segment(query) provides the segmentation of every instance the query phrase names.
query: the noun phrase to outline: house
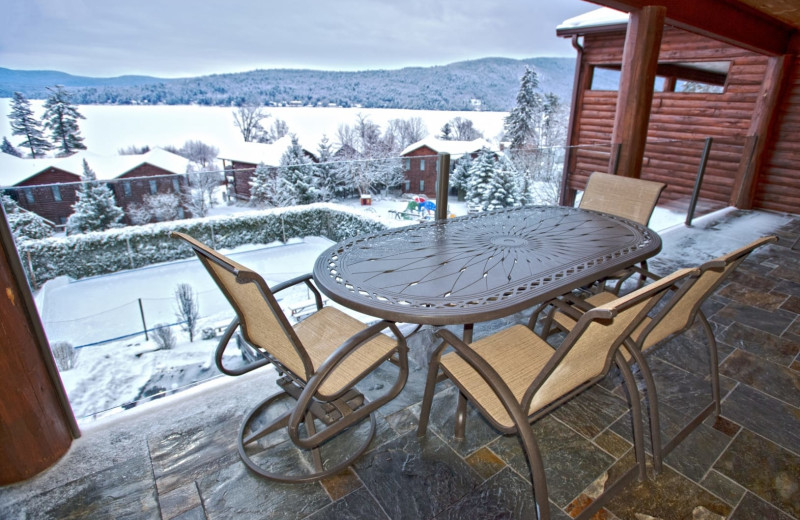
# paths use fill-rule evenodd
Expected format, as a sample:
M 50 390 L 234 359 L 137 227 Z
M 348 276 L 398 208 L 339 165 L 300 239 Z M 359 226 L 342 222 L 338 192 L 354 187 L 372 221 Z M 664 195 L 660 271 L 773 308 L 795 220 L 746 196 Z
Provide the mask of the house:
M 146 195 L 161 193 L 179 193 L 185 191 L 186 181 L 185 175 L 189 161 L 181 156 L 156 148 L 145 154 L 104 156 L 85 151 L 63 158 L 23 159 L 4 154 L 0 158 L 0 186 L 25 209 L 36 213 L 60 226 L 65 225 L 75 203 L 83 172 L 83 160 L 87 162 L 100 181 L 106 181 L 114 193 L 117 204 L 126 211 L 131 204 L 142 204 Z
M 602 8 L 565 21 L 557 29 L 557 35 L 572 39 L 578 54 L 565 164 L 562 201 L 570 204 L 592 171 L 609 171 L 667 183 L 661 202 L 680 208 L 688 206 L 705 152 L 706 163 L 699 196 L 706 210 L 729 206 L 795 212 L 800 205 L 800 138 L 796 131 L 800 113 L 800 69 L 797 56 L 797 36 L 789 47 L 769 52 L 742 28 L 728 34 L 711 34 L 687 23 L 693 14 L 672 4 L 667 6 L 666 17 L 653 34 L 661 32 L 660 39 L 647 45 L 653 47 L 650 65 L 655 78 L 648 92 L 641 91 L 640 112 L 649 112 L 637 130 L 641 155 L 619 138 L 632 123 L 624 122 L 621 112 L 632 104 L 634 85 L 622 73 L 628 59 L 626 45 L 630 25 L 628 13 Z M 708 11 L 708 20 L 693 20 L 705 24 L 720 19 L 721 13 Z M 763 17 L 753 12 L 747 27 L 763 24 Z M 602 5 L 635 4 L 639 2 L 597 2 Z M 629 160 L 625 148 L 641 162 Z
M 405 182 L 402 188 L 403 193 L 414 193 L 423 194 L 429 198 L 436 198 L 436 184 L 438 165 L 438 153 L 450 154 L 451 164 L 464 155 L 468 154 L 474 157 L 483 148 L 490 148 L 490 143 L 484 139 L 478 139 L 470 141 L 462 141 L 444 140 L 434 137 L 426 137 L 426 138 L 410 145 L 401 152 L 403 173 L 404 172 Z
M 225 180 L 230 197 L 245 201 L 250 200 L 250 180 L 257 166 L 261 163 L 274 169 L 280 165 L 281 158 L 291 144 L 291 136 L 287 135 L 270 144 L 251 142 L 243 142 L 221 149 L 217 157 L 222 161 L 225 174 Z M 307 147 L 303 146 L 306 156 L 315 161 L 316 157 Z

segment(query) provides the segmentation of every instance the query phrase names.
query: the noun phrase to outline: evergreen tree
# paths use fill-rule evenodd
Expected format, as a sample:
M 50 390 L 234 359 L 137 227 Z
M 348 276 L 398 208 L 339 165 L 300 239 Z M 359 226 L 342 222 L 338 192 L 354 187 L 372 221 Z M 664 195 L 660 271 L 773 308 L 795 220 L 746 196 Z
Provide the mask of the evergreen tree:
M 503 158 L 495 164 L 494 174 L 485 190 L 485 198 L 488 202 L 486 206 L 486 210 L 492 210 L 520 205 L 520 188 L 516 170 L 513 165 L 509 160 Z
M 0 195 L 0 202 L 5 212 L 10 229 L 16 242 L 27 239 L 40 239 L 49 237 L 53 235 L 53 228 L 47 224 L 44 218 L 33 212 L 23 210 L 11 197 L 4 195 Z
M 287 186 L 290 186 L 296 203 L 301 205 L 316 202 L 320 196 L 318 184 L 317 170 L 300 145 L 296 136 L 292 135 L 291 144 L 283 155 L 280 162 L 281 166 L 278 171 L 278 175 L 287 181 Z
M 281 207 L 292 205 L 296 203 L 291 185 L 289 185 L 285 179 L 279 176 L 269 167 L 260 162 L 249 182 L 251 193 L 250 204 L 259 207 L 268 206 Z
M 80 233 L 92 231 L 101 231 L 112 227 L 116 227 L 124 215 L 123 210 L 116 205 L 113 192 L 105 183 L 98 182 L 95 173 L 84 158 L 83 163 L 83 181 L 81 187 L 77 192 L 77 202 L 72 206 L 74 211 L 67 221 L 67 230 L 71 233 Z
M 325 201 L 332 200 L 335 196 L 344 192 L 346 188 L 346 184 L 344 176 L 347 170 L 342 168 L 341 165 L 337 164 L 333 155 L 332 148 L 327 136 L 323 135 L 317 149 L 319 162 L 316 166 L 318 175 L 319 182 L 320 200 Z
M 44 137 L 40 122 L 35 118 L 29 102 L 21 92 L 14 92 L 9 115 L 9 120 L 12 131 L 12 135 L 17 135 L 24 136 L 24 140 L 18 144 L 30 149 L 31 158 L 37 158 L 42 157 L 53 147 Z
M 44 127 L 50 131 L 51 137 L 56 147 L 60 151 L 59 155 L 65 156 L 72 155 L 75 151 L 86 149 L 76 120 L 84 118 L 72 103 L 70 94 L 62 86 L 58 85 L 53 89 L 49 89 L 51 93 L 44 105 L 45 109 L 44 118 L 45 122 Z
M 469 154 L 465 154 L 457 160 L 450 178 L 450 186 L 454 188 L 466 191 L 468 189 L 469 175 L 469 171 L 472 165 L 472 159 Z
M 22 155 L 8 140 L 6 137 L 3 137 L 2 144 L 0 147 L 0 152 L 8 154 L 17 157 L 21 157 Z
M 491 200 L 489 191 L 495 172 L 495 164 L 494 153 L 483 147 L 469 169 L 469 178 L 467 188 L 467 200 L 469 204 L 479 207 L 483 209 L 487 209 Z
M 522 77 L 519 91 L 516 100 L 516 105 L 504 120 L 506 139 L 510 141 L 512 149 L 519 149 L 525 146 L 536 146 L 538 142 L 537 127 L 542 112 L 542 97 L 535 91 L 538 87 L 538 78 L 534 69 L 527 67 Z

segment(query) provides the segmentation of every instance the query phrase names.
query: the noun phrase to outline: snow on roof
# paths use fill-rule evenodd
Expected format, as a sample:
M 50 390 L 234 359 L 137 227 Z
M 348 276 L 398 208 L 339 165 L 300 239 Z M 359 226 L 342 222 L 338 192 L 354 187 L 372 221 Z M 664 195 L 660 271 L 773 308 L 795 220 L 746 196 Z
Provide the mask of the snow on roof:
M 628 24 L 629 14 L 606 7 L 603 7 L 566 20 L 556 27 L 557 31 L 562 31 L 582 29 L 593 27 L 600 27 L 610 25 Z
M 99 180 L 110 180 L 116 178 L 145 163 L 161 168 L 175 174 L 186 173 L 189 160 L 160 148 L 156 148 L 147 153 L 139 155 L 118 155 L 106 156 L 87 151 L 82 151 L 68 157 L 59 158 L 23 159 L 6 154 L 0 154 L 0 186 L 12 186 L 22 182 L 51 167 L 80 176 L 83 174 L 83 160 L 85 159 Z
M 283 155 L 291 145 L 291 135 L 287 135 L 270 144 L 263 143 L 247 142 L 241 142 L 227 146 L 220 150 L 217 157 L 223 160 L 230 160 L 250 164 L 256 164 L 263 163 L 269 166 L 278 166 Z M 305 146 L 301 139 L 300 146 L 308 153 L 312 153 L 309 148 Z
M 412 144 L 407 147 L 401 152 L 401 156 L 411 152 L 424 146 L 428 147 L 438 153 L 447 153 L 451 155 L 460 156 L 469 153 L 477 152 L 482 148 L 491 148 L 491 144 L 487 140 L 480 138 L 470 141 L 464 141 L 444 140 L 431 136 L 429 136 L 420 141 Z

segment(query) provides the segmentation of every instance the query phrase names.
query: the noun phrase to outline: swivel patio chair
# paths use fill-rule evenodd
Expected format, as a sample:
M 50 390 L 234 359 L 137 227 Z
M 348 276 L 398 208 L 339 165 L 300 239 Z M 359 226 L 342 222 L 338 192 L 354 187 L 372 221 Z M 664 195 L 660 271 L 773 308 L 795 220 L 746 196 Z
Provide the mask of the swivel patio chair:
M 563 403 L 597 383 L 607 374 L 613 361 L 619 365 L 629 391 L 633 417 L 636 463 L 578 518 L 591 517 L 602 505 L 606 498 L 616 492 L 638 472 L 639 480 L 645 479 L 645 461 L 639 399 L 632 373 L 619 350 L 625 339 L 660 299 L 678 282 L 696 274 L 696 270 L 685 269 L 625 296 L 586 312 L 556 350 L 525 325 L 516 325 L 467 345 L 447 329 L 436 332 L 444 342 L 432 354 L 417 434 L 422 435 L 426 432 L 435 386 L 441 380 L 449 378 L 466 399 L 472 402 L 493 427 L 506 434 L 520 435 L 532 475 L 533 491 L 540 520 L 550 518 L 546 477 L 540 453 L 530 424 Z M 456 412 L 456 435 L 463 431 L 464 413 Z M 442 356 L 443 350 L 450 345 L 455 350 Z
M 298 277 L 270 288 L 260 275 L 183 233 L 174 232 L 170 235 L 188 243 L 237 313 L 219 342 L 215 354 L 216 364 L 225 375 L 240 375 L 266 365 L 272 364 L 280 376 L 277 382 L 282 390 L 265 399 L 247 414 L 240 428 L 237 441 L 239 454 L 249 469 L 269 479 L 290 482 L 304 482 L 317 480 L 342 471 L 366 450 L 375 433 L 376 423 L 373 412 L 396 396 L 404 387 L 408 372 L 406 340 L 394 323 L 382 321 L 368 327 L 359 321 L 333 307 L 323 307 L 321 296 L 308 275 Z M 277 303 L 275 293 L 304 283 L 314 296 L 318 310 L 293 327 Z M 354 388 L 357 383 L 388 360 L 399 367 L 396 381 L 385 393 L 370 402 Z M 261 360 L 241 368 L 232 369 L 223 365 L 223 354 L 236 329 Z M 305 461 L 283 460 L 277 455 L 270 457 L 267 451 L 287 446 L 286 434 L 290 442 L 298 448 Z M 360 442 L 351 440 L 364 432 L 357 425 L 369 416 L 370 421 L 368 432 Z M 324 456 L 320 450 L 327 444 L 339 444 Z M 338 434 L 345 434 L 344 441 L 335 443 Z M 281 410 L 285 400 L 295 403 Z M 390 331 L 395 337 L 386 336 L 383 331 Z
M 686 280 L 652 317 L 646 317 L 629 338 L 631 356 L 625 356 L 628 361 L 634 360 L 638 363 L 644 380 L 649 402 L 650 430 L 654 470 L 657 474 L 661 471 L 663 459 L 704 420 L 713 413 L 715 417 L 720 414 L 721 404 L 717 347 L 713 330 L 700 307 L 703 303 L 745 259 L 754 249 L 778 240 L 776 236 L 767 236 L 756 240 L 750 244 L 705 263 L 698 268 L 698 276 Z M 657 393 L 654 379 L 642 353 L 667 341 L 689 329 L 698 320 L 706 334 L 709 352 L 709 369 L 712 391 L 712 401 L 686 425 L 666 444 L 662 445 Z M 582 313 L 613 300 L 618 297 L 613 291 L 604 291 L 581 301 L 573 301 L 566 306 L 563 299 L 556 302 L 544 322 L 542 334 L 546 337 L 554 327 L 566 332 L 573 329 Z M 637 269 L 643 275 L 652 280 L 659 280 L 657 275 Z
M 608 174 L 600 172 L 593 172 L 588 179 L 584 192 L 579 204 L 579 208 L 596 211 L 626 218 L 647 227 L 660 195 L 666 185 L 662 183 L 640 179 Z M 624 273 L 614 275 L 609 279 L 617 279 L 623 277 Z M 641 267 L 647 269 L 647 262 L 642 260 Z M 639 285 L 644 284 L 644 279 L 640 277 Z

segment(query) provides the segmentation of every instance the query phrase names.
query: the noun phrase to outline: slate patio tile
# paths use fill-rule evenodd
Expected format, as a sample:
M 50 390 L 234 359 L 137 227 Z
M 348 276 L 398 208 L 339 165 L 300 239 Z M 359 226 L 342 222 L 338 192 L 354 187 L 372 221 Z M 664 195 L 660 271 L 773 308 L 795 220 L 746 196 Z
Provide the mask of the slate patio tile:
M 800 374 L 784 366 L 778 365 L 745 351 L 737 350 L 723 362 L 720 368 L 720 373 L 769 395 L 777 398 L 795 407 L 800 408 Z
M 734 323 L 716 339 L 726 344 L 764 358 L 780 365 L 789 366 L 800 351 L 800 342 L 794 341 L 790 338 L 777 336 L 739 323 Z
M 750 430 L 788 449 L 797 450 L 800 445 L 800 415 L 798 409 L 745 385 L 740 385 L 726 397 L 722 405 L 723 415 Z
M 368 519 L 373 520 L 389 520 L 389 518 L 374 498 L 366 489 L 361 488 L 318 511 L 307 518 L 307 520 L 364 520 Z
M 751 493 L 747 492 L 733 513 L 728 520 L 794 520 L 791 516 L 782 511 Z

